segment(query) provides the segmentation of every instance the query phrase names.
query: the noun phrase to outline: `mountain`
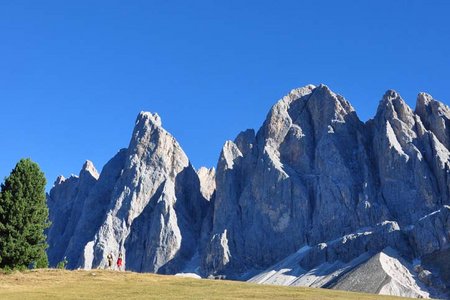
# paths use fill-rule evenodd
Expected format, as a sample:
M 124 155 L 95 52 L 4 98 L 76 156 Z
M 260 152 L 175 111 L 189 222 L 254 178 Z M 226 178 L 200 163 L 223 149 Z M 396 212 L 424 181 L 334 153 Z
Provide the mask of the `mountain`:
M 122 150 L 106 164 L 96 182 L 82 182 L 82 175 L 78 178 L 72 177 L 67 180 L 57 180 L 48 198 L 49 207 L 52 212 L 50 218 L 53 224 L 49 231 L 49 263 L 54 265 L 66 256 L 71 268 L 81 268 L 104 267 L 106 254 L 122 252 L 126 258 L 126 269 L 142 272 L 177 272 L 198 250 L 198 242 L 203 219 L 208 209 L 209 201 L 202 196 L 198 175 L 175 139 L 161 127 L 161 120 L 157 114 L 141 113 L 137 118 L 135 128 L 128 148 Z M 67 215 L 59 212 L 67 207 L 67 203 L 71 204 L 69 208 L 76 209 L 78 213 L 68 219 Z M 82 190 L 84 196 L 83 201 L 77 201 Z M 70 239 L 60 237 L 64 237 L 70 235 Z
M 50 263 L 54 265 L 66 255 L 71 268 L 87 268 L 104 267 L 107 253 L 123 252 L 127 269 L 141 272 L 178 273 L 194 273 L 199 276 L 245 280 L 262 283 L 315 286 L 415 297 L 445 297 L 450 287 L 448 260 L 438 264 L 436 258 L 447 257 L 450 237 L 450 109 L 427 94 L 419 94 L 414 112 L 394 90 L 387 91 L 380 102 L 375 117 L 365 123 L 360 120 L 350 103 L 324 85 L 309 85 L 292 91 L 273 106 L 260 129 L 243 131 L 235 139 L 224 144 L 216 169 L 201 168 L 196 171 L 175 139 L 163 129 L 158 114 L 139 113 L 130 144 L 107 163 L 99 176 L 91 163 L 87 161 L 78 177 L 58 178 L 48 197 L 52 225 L 48 233 Z M 360 276 L 370 271 L 372 276 Z

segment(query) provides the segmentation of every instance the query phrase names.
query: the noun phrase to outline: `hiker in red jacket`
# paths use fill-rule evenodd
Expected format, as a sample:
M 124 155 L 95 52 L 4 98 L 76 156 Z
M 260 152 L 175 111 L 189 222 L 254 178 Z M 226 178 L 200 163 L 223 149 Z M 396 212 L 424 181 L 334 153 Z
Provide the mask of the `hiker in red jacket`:
M 122 269 L 122 265 L 123 261 L 122 258 L 122 254 L 120 251 L 117 261 L 117 266 L 119 271 L 123 270 Z

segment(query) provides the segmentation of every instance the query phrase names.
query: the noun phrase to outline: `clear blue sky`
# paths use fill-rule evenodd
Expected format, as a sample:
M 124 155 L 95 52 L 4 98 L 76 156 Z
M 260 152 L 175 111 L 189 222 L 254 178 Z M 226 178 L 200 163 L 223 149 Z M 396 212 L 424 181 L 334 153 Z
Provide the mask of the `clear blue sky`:
M 223 143 L 247 128 L 259 128 L 271 106 L 291 89 L 311 83 L 324 83 L 351 102 L 363 121 L 374 116 L 378 102 L 386 89 L 396 89 L 413 108 L 417 93 L 424 90 L 449 105 L 450 99 L 450 1 L 242 1 L 38 1 L 2 0 L 0 4 L 0 176 L 5 178 L 20 158 L 29 157 L 38 162 L 46 174 L 50 188 L 57 175 L 77 174 L 86 158 L 92 160 L 99 170 L 119 149 L 128 145 L 136 116 L 142 110 L 160 113 L 165 128 L 177 138 L 195 166 L 215 166 Z

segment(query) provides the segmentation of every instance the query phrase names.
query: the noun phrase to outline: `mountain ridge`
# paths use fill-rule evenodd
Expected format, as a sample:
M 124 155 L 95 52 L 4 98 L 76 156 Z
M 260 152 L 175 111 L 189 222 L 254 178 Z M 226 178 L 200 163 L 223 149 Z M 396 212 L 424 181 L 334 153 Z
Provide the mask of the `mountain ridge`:
M 295 89 L 272 106 L 259 131 L 249 129 L 238 134 L 235 140 L 225 142 L 216 168 L 195 170 L 174 137 L 162 128 L 161 118 L 156 114 L 142 112 L 138 115 L 129 146 L 118 153 L 103 169 L 99 176 L 92 163 L 85 163 L 78 178 L 58 178 L 48 197 L 52 226 L 49 231 L 49 261 L 54 265 L 67 254 L 70 268 L 105 266 L 107 252 L 124 252 L 126 268 L 136 271 L 172 274 L 188 271 L 201 275 L 245 279 L 279 262 L 307 245 L 315 250 L 308 251 L 308 269 L 325 263 L 348 262 L 365 255 L 370 258 L 389 246 L 398 252 L 398 256 L 410 261 L 449 248 L 450 220 L 447 207 L 450 203 L 450 108 L 425 93 L 419 93 L 415 110 L 410 108 L 397 92 L 389 89 L 380 100 L 375 117 L 365 122 L 360 121 L 355 110 L 347 100 L 322 84 Z M 395 288 L 384 288 L 384 292 L 434 296 L 448 292 L 449 282 L 444 282 L 439 288 L 428 286 L 422 294 Z M 375 227 L 386 228 L 374 234 L 352 236 L 358 229 Z M 324 243 L 347 236 L 348 245 Z M 93 177 L 88 183 L 82 181 L 83 169 Z M 442 282 L 437 272 L 431 281 Z

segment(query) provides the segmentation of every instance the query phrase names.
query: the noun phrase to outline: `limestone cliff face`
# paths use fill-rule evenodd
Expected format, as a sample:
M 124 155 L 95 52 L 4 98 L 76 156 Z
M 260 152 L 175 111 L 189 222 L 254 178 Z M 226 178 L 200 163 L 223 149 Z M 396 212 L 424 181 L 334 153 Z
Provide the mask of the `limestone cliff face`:
M 55 183 L 55 187 L 51 191 L 47 198 L 49 209 L 49 218 L 53 222 L 47 233 L 48 237 L 47 241 L 49 245 L 48 254 L 50 264 L 54 265 L 63 260 L 70 241 L 76 234 L 75 230 L 81 215 L 88 196 L 90 191 L 97 181 L 99 176 L 97 171 L 91 161 L 86 161 L 78 176 L 72 176 L 66 180 L 63 176 L 58 177 Z
M 59 238 L 57 231 L 62 229 L 55 221 L 49 233 L 50 239 L 58 240 L 64 247 L 55 247 L 61 254 L 52 259 L 52 264 L 65 255 L 73 268 L 78 266 L 89 268 L 105 265 L 105 259 L 108 253 L 112 252 L 116 255 L 120 252 L 124 253 L 126 269 L 138 271 L 165 272 L 175 272 L 196 253 L 203 219 L 209 203 L 201 194 L 198 176 L 182 149 L 173 137 L 161 127 L 161 120 L 157 114 L 141 113 L 136 120 L 136 125 L 128 148 L 119 152 L 105 167 L 97 183 L 90 188 L 90 193 L 84 197 L 86 204 L 75 224 L 71 224 L 70 231 L 72 239 L 68 242 Z M 72 201 L 73 196 L 67 197 L 57 191 L 69 188 L 57 182 L 49 196 L 55 207 L 65 206 L 65 202 Z M 48 254 L 53 257 L 53 249 L 52 245 Z M 56 213 L 52 220 L 57 220 Z
M 433 132 L 426 129 L 420 116 L 413 112 L 396 92 L 389 90 L 381 100 L 376 117 L 369 125 L 373 137 L 372 144 L 375 161 L 377 165 L 379 184 L 380 201 L 384 201 L 389 209 L 392 218 L 398 220 L 401 225 L 407 225 L 412 223 L 428 213 L 437 210 L 441 206 L 449 201 L 448 192 L 449 184 L 445 179 L 449 161 L 449 151 L 437 138 Z
M 371 261 L 379 262 L 379 253 L 391 248 L 400 257 L 386 260 L 394 264 L 440 253 L 449 247 L 450 233 L 450 109 L 426 93 L 419 94 L 415 110 L 411 109 L 395 91 L 388 91 L 382 98 L 374 118 L 365 123 L 361 122 L 350 103 L 324 85 L 309 85 L 292 91 L 273 106 L 260 129 L 241 132 L 235 139 L 224 144 L 216 169 L 201 168 L 196 171 L 174 137 L 164 130 L 158 114 L 142 113 L 138 116 L 129 146 L 109 161 L 98 176 L 91 163 L 86 163 L 78 177 L 58 178 L 48 198 L 52 226 L 49 231 L 49 258 L 53 266 L 66 255 L 71 268 L 104 266 L 106 254 L 124 252 L 126 268 L 133 271 L 166 273 L 195 272 L 202 276 L 215 275 L 241 279 L 265 269 L 295 262 L 299 278 L 295 285 L 313 285 L 303 281 L 307 270 L 332 265 L 337 268 L 324 272 L 332 278 L 358 266 L 377 254 Z M 417 277 L 413 275 L 390 285 L 389 289 L 400 289 L 399 295 L 432 295 L 416 291 L 424 284 L 402 284 Z M 316 281 L 313 286 L 347 286 L 353 281 L 345 277 L 345 283 L 337 284 L 328 280 Z M 256 282 L 264 282 L 262 274 Z M 388 276 L 380 273 L 380 279 Z
M 92 243 L 99 229 L 105 220 L 106 213 L 111 205 L 114 188 L 121 174 L 124 164 L 126 156 L 126 149 L 122 149 L 104 166 L 97 182 L 91 189 L 88 196 L 85 201 L 81 214 L 76 225 L 75 230 L 66 250 L 65 254 L 69 260 L 68 266 L 71 268 L 81 267 L 88 268 L 92 268 L 92 252 L 86 251 L 90 247 L 86 247 L 87 243 Z
M 222 274 L 237 278 L 255 269 L 263 269 L 287 257 L 302 247 L 316 245 L 328 251 L 309 251 L 309 269 L 324 263 L 348 262 L 363 255 L 391 247 L 410 259 L 445 250 L 449 245 L 450 233 L 447 212 L 450 201 L 448 174 L 449 170 L 448 130 L 449 108 L 425 94 L 419 94 L 415 113 L 395 91 L 388 91 L 381 100 L 375 118 L 365 123 L 360 121 L 351 105 L 343 98 L 322 85 L 317 87 L 309 86 L 295 90 L 274 105 L 261 128 L 256 134 L 251 130 L 239 134 L 235 141 L 226 141 L 222 151 L 216 172 L 216 194 L 211 235 L 202 263 L 203 268 L 207 274 Z M 386 224 L 395 224 L 389 235 L 372 235 L 370 243 L 348 242 L 343 251 L 328 247 L 327 241 L 333 241 L 354 233 Z
M 205 267 L 218 272 L 226 272 L 229 265 L 233 271 L 237 266 L 244 268 L 263 267 L 297 250 L 301 245 L 318 243 L 387 218 L 388 210 L 371 196 L 376 194 L 376 179 L 372 173 L 373 163 L 370 157 L 370 144 L 364 124 L 360 121 L 351 105 L 342 97 L 333 93 L 325 86 L 308 86 L 291 92 L 273 107 L 263 125 L 256 135 L 250 131 L 240 134 L 235 142 L 228 141 L 223 148 L 216 175 L 217 186 L 215 208 L 214 224 L 210 247 L 213 254 L 205 258 Z

